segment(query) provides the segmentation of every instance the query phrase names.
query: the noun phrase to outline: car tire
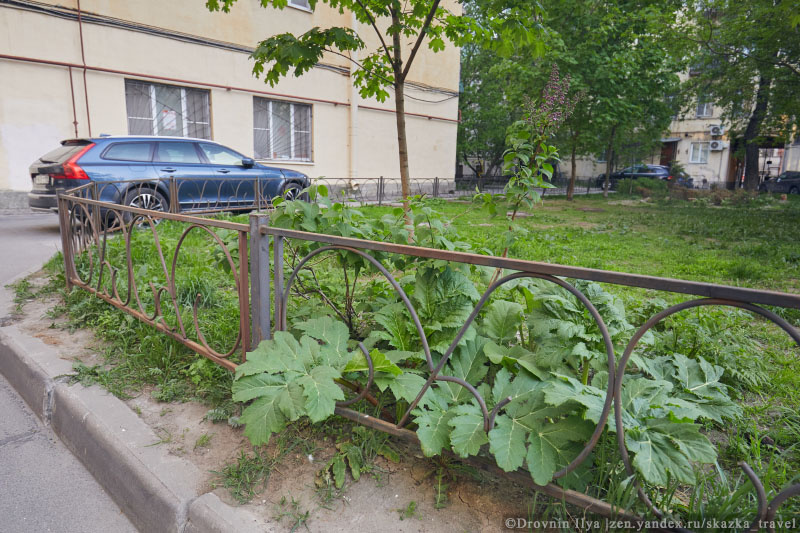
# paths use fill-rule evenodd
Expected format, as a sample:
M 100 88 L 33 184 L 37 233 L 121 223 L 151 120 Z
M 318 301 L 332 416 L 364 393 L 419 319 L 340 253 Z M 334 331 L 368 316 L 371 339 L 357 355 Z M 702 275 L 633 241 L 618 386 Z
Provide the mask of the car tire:
M 797 187 L 793 187 L 789 190 L 789 194 L 800 194 L 800 189 Z
M 155 211 L 164 212 L 168 211 L 169 203 L 166 197 L 160 191 L 147 187 L 131 188 L 126 194 L 122 205 Z M 132 214 L 125 212 L 124 217 L 125 223 L 128 224 L 133 218 Z M 156 218 L 153 222 L 159 223 L 162 219 Z
M 287 182 L 282 186 L 280 196 L 287 200 L 299 200 L 308 201 L 308 194 L 302 190 L 305 188 L 299 183 L 295 182 Z

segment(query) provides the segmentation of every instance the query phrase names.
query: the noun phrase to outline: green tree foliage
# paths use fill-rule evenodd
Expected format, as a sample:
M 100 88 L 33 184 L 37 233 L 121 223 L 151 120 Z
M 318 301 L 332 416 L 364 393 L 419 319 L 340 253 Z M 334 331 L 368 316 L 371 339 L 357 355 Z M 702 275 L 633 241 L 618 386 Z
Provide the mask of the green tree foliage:
M 797 96 L 800 92 L 800 31 L 797 4 L 792 2 L 775 2 L 771 0 L 756 0 L 745 2 L 733 0 L 704 0 L 691 3 L 687 11 L 688 17 L 677 25 L 679 38 L 694 45 L 688 52 L 693 64 L 688 86 L 695 96 L 710 98 L 714 104 L 722 108 L 725 121 L 731 125 L 733 137 L 741 137 L 745 160 L 745 188 L 755 190 L 759 184 L 758 163 L 758 147 L 764 136 L 787 140 L 794 128 L 800 125 L 800 100 Z
M 476 50 L 477 46 L 464 49 L 462 70 L 465 98 L 461 108 L 464 127 L 477 134 L 473 138 L 463 133 L 459 138 L 459 154 L 481 155 L 471 144 L 480 138 L 489 147 L 496 145 L 501 137 L 497 122 L 507 116 L 504 122 L 506 129 L 517 118 L 507 111 L 521 106 L 525 96 L 538 94 L 547 82 L 551 63 L 557 63 L 562 75 L 571 77 L 572 92 L 585 95 L 577 103 L 574 112 L 551 142 L 560 146 L 562 154 L 570 154 L 571 164 L 570 192 L 574 188 L 575 162 L 579 156 L 601 153 L 607 156 L 609 174 L 615 160 L 641 157 L 657 146 L 675 111 L 671 97 L 679 92 L 680 50 L 662 36 L 678 13 L 680 3 L 582 0 L 567 2 L 544 0 L 542 4 L 546 52 L 543 59 L 538 59 L 537 50 L 529 48 L 506 58 L 496 57 L 491 50 Z M 491 95 L 479 91 L 483 86 L 494 89 Z M 475 98 L 469 90 L 477 87 Z M 480 0 L 473 0 L 476 6 L 480 7 Z
M 510 50 L 519 42 L 536 42 L 539 31 L 539 4 L 523 0 L 488 0 L 484 2 L 485 16 L 480 22 L 470 16 L 462 14 L 460 1 L 421 0 L 309 0 L 311 10 L 321 3 L 343 12 L 351 12 L 359 24 L 370 27 L 378 45 L 376 49 L 368 49 L 366 42 L 353 27 L 312 28 L 298 36 L 288 33 L 272 36 L 260 42 L 252 56 L 255 61 L 254 74 L 265 78 L 273 86 L 291 71 L 296 77 L 304 74 L 321 60 L 326 53 L 333 53 L 349 59 L 353 64 L 353 81 L 364 98 L 373 97 L 383 102 L 390 97 L 389 88 L 393 89 L 396 117 L 402 192 L 404 199 L 410 196 L 408 155 L 405 115 L 405 85 L 418 52 L 424 45 L 434 53 L 444 50 L 448 42 L 458 46 L 474 41 L 482 41 L 502 52 Z M 206 5 L 211 10 L 229 11 L 236 0 L 207 0 Z M 282 9 L 287 6 L 287 0 L 261 0 L 261 6 Z

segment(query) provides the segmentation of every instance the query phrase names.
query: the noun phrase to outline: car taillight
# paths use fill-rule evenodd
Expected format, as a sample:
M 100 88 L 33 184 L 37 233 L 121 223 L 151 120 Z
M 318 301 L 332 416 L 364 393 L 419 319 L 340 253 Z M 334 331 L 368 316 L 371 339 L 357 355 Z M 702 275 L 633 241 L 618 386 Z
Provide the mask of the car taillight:
M 94 143 L 90 143 L 83 148 L 62 165 L 63 169 L 63 174 L 51 174 L 52 179 L 73 179 L 88 180 L 89 178 L 85 171 L 75 163 L 89 150 L 96 145 Z

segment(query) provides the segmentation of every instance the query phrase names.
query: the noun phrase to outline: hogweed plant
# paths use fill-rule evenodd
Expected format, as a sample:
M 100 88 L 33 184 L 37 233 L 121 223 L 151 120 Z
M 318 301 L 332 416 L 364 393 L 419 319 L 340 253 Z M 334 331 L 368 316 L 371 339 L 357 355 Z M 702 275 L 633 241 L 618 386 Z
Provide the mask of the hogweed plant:
M 508 221 L 508 227 L 503 236 L 503 248 L 502 256 L 506 257 L 510 248 L 516 240 L 525 235 L 526 231 L 515 222 L 521 208 L 532 209 L 541 199 L 540 189 L 554 188 L 550 182 L 554 172 L 553 163 L 559 161 L 557 147 L 548 143 L 558 129 L 572 114 L 577 103 L 583 96 L 582 92 L 569 96 L 570 75 L 561 78 L 557 65 L 554 64 L 548 81 L 539 99 L 526 99 L 524 117 L 509 127 L 506 142 L 508 147 L 504 153 L 504 172 L 511 175 L 501 195 L 493 195 L 489 193 L 478 194 L 476 198 L 479 202 L 483 202 L 493 216 L 497 214 L 497 200 L 505 201 L 512 209 L 505 214 Z M 500 277 L 497 271 L 493 281 Z

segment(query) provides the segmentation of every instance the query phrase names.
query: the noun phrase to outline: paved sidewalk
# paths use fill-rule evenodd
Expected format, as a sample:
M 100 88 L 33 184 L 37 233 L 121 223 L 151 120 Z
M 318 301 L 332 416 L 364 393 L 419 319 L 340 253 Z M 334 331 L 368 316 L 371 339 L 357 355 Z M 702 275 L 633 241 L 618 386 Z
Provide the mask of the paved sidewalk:
M 52 430 L 44 426 L 20 397 L 0 373 L 0 491 L 0 532 L 102 532 L 113 531 L 117 533 L 136 532 L 134 527 L 81 463 L 54 434 Z M 60 246 L 57 216 L 48 214 L 36 215 L 20 215 L 0 216 L 0 321 L 10 313 L 13 295 L 4 285 L 39 268 Z

